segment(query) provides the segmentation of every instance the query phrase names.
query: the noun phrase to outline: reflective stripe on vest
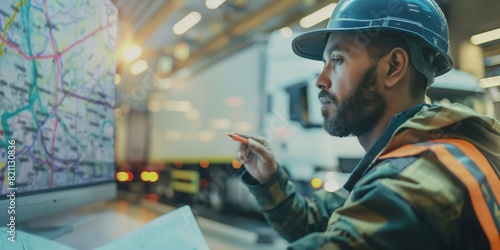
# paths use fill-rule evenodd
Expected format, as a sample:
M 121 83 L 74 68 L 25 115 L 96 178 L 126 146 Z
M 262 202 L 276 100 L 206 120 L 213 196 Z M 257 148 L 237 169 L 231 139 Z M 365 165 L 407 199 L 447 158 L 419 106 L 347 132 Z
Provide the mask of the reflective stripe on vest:
M 439 140 L 433 140 L 422 143 L 405 145 L 381 156 L 379 159 L 398 158 L 416 155 L 429 150 L 433 151 L 439 161 L 465 185 L 467 189 L 476 215 L 480 224 L 483 229 L 488 240 L 491 249 L 500 249 L 500 180 L 496 173 L 485 157 L 477 148 L 467 141 L 458 139 L 441 139 Z

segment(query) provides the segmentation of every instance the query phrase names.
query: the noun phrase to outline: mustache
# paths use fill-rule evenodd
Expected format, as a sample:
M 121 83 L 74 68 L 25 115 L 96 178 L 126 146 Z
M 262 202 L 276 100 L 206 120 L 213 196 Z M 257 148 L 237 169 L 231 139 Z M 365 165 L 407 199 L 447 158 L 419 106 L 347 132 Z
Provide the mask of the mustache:
M 331 102 L 336 105 L 338 105 L 337 100 L 334 96 L 327 92 L 327 91 L 323 89 L 319 92 L 318 97 L 318 99 L 325 98 L 329 100 Z

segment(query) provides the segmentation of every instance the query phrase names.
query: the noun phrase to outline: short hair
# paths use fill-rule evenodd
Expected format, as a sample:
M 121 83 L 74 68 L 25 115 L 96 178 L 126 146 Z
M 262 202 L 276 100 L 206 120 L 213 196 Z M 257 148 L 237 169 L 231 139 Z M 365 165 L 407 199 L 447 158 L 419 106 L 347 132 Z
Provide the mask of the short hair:
M 415 55 L 411 55 L 409 47 L 407 42 L 405 38 L 401 35 L 391 33 L 387 33 L 383 32 L 374 37 L 370 39 L 367 49 L 369 56 L 375 61 L 377 61 L 384 56 L 388 55 L 394 48 L 402 48 L 410 57 Z M 415 99 L 425 96 L 425 91 L 426 93 L 428 79 L 412 65 L 411 60 L 409 60 L 410 72 L 413 76 L 410 84 L 410 96 Z

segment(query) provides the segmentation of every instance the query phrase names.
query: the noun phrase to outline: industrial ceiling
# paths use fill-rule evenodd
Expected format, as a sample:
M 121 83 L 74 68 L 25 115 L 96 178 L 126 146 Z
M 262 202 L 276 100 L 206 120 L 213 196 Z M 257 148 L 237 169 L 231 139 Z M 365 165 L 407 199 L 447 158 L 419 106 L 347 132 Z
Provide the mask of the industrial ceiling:
M 119 15 L 117 59 L 117 106 L 126 105 L 125 109 L 146 109 L 149 93 L 167 91 L 168 87 L 176 77 L 195 71 L 225 57 L 248 45 L 256 34 L 263 34 L 286 27 L 290 28 L 294 32 L 301 32 L 326 26 L 326 19 L 306 29 L 298 24 L 302 18 L 339 1 L 335 0 L 112 0 L 118 9 Z M 179 21 L 195 14 L 198 22 L 182 34 L 176 34 L 173 28 Z M 465 5 L 466 0 L 436 0 L 449 19 L 450 7 L 455 4 Z M 480 0 L 471 9 L 485 9 L 496 0 Z M 464 16 L 456 16 L 450 15 L 453 23 L 460 23 Z M 165 86 L 150 83 L 151 79 L 157 82 L 164 82 Z M 135 103 L 129 103 L 130 97 L 134 95 L 135 90 Z M 129 53 L 136 54 L 130 58 L 126 58 Z M 211 4 L 221 4 L 215 8 Z M 134 51 L 134 45 L 136 51 L 139 47 L 140 52 Z M 139 69 L 134 72 L 134 66 Z

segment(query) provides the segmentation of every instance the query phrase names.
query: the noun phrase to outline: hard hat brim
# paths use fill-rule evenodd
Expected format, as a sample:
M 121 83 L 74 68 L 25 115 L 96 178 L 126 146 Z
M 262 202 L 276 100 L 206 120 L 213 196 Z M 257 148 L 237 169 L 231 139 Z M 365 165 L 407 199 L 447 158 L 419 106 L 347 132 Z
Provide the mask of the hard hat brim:
M 330 29 L 322 29 L 308 32 L 300 35 L 295 38 L 292 42 L 292 49 L 294 53 L 301 57 L 314 60 L 323 61 L 323 55 L 327 42 L 327 34 L 334 32 Z

